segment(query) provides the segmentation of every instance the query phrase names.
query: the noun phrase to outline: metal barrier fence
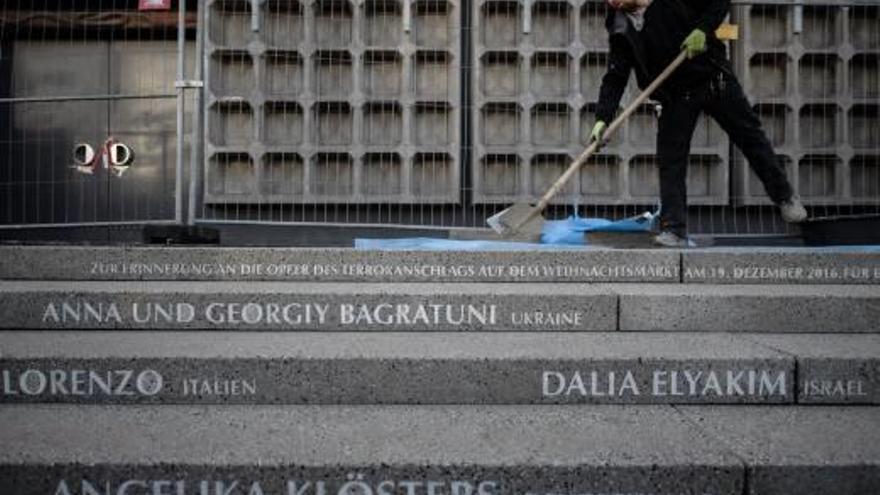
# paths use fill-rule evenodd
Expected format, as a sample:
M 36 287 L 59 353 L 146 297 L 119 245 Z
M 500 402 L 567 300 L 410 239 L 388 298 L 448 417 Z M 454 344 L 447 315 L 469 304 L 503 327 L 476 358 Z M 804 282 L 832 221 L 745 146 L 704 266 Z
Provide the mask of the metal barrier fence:
M 175 11 L 138 11 L 138 1 L 106 0 L 6 0 L 0 7 L 0 228 L 43 226 L 71 226 L 180 221 L 182 213 L 175 203 L 178 185 L 186 183 L 177 174 L 177 152 L 189 147 L 188 139 L 181 147 L 182 132 L 176 117 L 181 107 L 175 87 L 179 36 L 195 38 L 195 8 L 181 16 Z
M 191 159 L 169 156 L 187 150 L 173 145 L 174 86 L 177 24 L 168 15 L 151 17 L 147 27 L 78 32 L 78 21 L 56 20 L 69 26 L 36 28 L 15 1 L 4 5 L 0 36 L 4 41 L 0 72 L 12 83 L 1 87 L 0 116 L 3 121 L 0 169 L 0 224 L 54 222 L 175 219 L 182 215 L 185 193 L 174 177 L 187 171 L 190 222 L 375 225 L 419 228 L 482 227 L 486 218 L 512 202 L 536 199 L 587 142 L 608 53 L 603 0 L 190 0 L 184 23 L 189 48 L 194 45 L 197 63 L 185 71 L 205 84 L 185 113 L 194 119 L 182 137 L 194 137 Z M 875 1 L 734 1 L 730 20 L 740 26 L 740 39 L 729 46 L 736 71 L 791 180 L 813 216 L 880 212 L 880 8 Z M 717 125 L 704 115 L 693 138 L 688 181 L 692 233 L 765 234 L 787 231 L 744 159 Z M 559 196 L 547 214 L 619 218 L 638 214 L 657 205 L 656 122 L 651 105 L 645 105 Z M 42 68 L 34 62 L 56 48 L 70 52 L 101 41 L 108 46 L 107 100 L 88 92 L 62 104 L 30 100 L 73 91 L 58 84 L 94 88 L 103 83 L 83 64 L 70 64 L 67 74 L 54 63 Z M 99 171 L 93 177 L 65 170 L 77 141 L 93 142 L 96 150 L 109 135 L 124 142 L 129 134 L 136 161 L 120 178 Z M 135 46 L 156 56 L 129 57 L 112 57 L 118 46 Z M 100 12 L 115 2 L 66 1 Z M 142 76 L 113 83 L 123 65 Z M 120 7 L 112 11 L 135 23 L 136 13 Z M 623 104 L 637 92 L 632 80 Z
M 308 3 L 268 2 L 252 13 L 249 2 L 216 1 L 208 11 L 208 122 L 205 197 L 200 218 L 209 221 L 372 224 L 427 227 L 482 226 L 485 218 L 514 201 L 536 200 L 587 142 L 608 53 L 604 2 L 576 0 L 368 1 L 322 0 Z M 794 186 L 816 216 L 880 211 L 880 149 L 877 114 L 880 101 L 877 30 L 880 20 L 877 4 L 850 2 L 737 2 L 730 15 L 743 32 L 730 51 L 738 73 Z M 758 181 L 717 123 L 703 116 L 693 138 L 688 178 L 691 232 L 754 234 L 787 231 Z M 656 119 L 647 104 L 556 200 L 550 216 L 572 214 L 617 218 L 637 214 L 657 204 Z M 637 91 L 632 81 L 624 102 Z
M 875 2 L 853 3 L 833 2 L 804 5 L 772 5 L 760 4 L 737 6 L 733 12 L 733 19 L 743 26 L 745 42 L 737 44 L 734 54 L 738 74 L 792 183 L 814 217 L 880 212 L 880 134 L 878 114 L 880 107 L 880 31 L 880 6 Z M 734 152 L 734 205 L 742 205 L 747 211 L 768 202 L 754 174 L 749 171 L 741 155 Z M 754 223 L 738 226 L 746 230 L 754 230 L 755 216 L 745 216 Z M 772 217 L 770 226 L 778 229 L 778 218 Z M 759 217 L 757 224 L 764 225 L 769 219 Z
M 344 0 L 316 0 L 311 2 L 226 0 L 209 2 L 206 12 L 206 156 L 201 219 L 214 221 L 337 222 L 447 226 L 454 224 L 453 212 L 463 211 L 462 186 L 466 137 L 461 124 L 463 115 L 462 55 L 467 43 L 461 4 L 456 0 L 367 0 L 355 3 Z

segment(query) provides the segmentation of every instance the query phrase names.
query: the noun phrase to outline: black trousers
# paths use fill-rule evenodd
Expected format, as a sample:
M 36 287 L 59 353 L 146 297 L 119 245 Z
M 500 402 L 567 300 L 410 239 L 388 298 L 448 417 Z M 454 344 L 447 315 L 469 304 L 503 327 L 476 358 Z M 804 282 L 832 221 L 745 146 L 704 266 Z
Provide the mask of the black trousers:
M 720 73 L 704 86 L 690 91 L 680 90 L 661 99 L 662 109 L 659 121 L 657 148 L 661 202 L 661 230 L 669 230 L 681 236 L 686 235 L 687 205 L 686 179 L 691 141 L 699 115 L 703 110 L 716 121 L 745 156 L 749 164 L 763 184 L 768 195 L 774 202 L 779 203 L 791 198 L 793 190 L 763 130 L 759 119 L 746 98 L 740 84 L 733 75 Z

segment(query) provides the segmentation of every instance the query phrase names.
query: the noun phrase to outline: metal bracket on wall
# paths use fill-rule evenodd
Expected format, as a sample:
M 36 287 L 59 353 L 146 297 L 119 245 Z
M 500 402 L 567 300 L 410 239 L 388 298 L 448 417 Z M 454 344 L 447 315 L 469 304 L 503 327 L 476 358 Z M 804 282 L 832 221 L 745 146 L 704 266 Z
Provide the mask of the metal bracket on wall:
M 261 19 L 260 18 L 260 8 L 261 0 L 251 0 L 251 30 L 254 32 L 259 32 L 260 30 Z
M 794 15 L 793 24 L 793 34 L 800 34 L 803 32 L 804 22 L 804 7 L 801 2 L 797 2 L 794 7 L 793 11 Z
M 404 33 L 408 34 L 411 33 L 412 27 L 412 23 L 411 2 L 407 0 L 403 2 L 403 17 L 402 21 Z
M 524 0 L 523 19 L 523 34 L 531 34 L 532 26 L 532 0 Z
M 182 88 L 185 89 L 196 89 L 204 87 L 204 81 L 200 80 L 179 80 L 175 82 L 175 88 L 178 89 Z

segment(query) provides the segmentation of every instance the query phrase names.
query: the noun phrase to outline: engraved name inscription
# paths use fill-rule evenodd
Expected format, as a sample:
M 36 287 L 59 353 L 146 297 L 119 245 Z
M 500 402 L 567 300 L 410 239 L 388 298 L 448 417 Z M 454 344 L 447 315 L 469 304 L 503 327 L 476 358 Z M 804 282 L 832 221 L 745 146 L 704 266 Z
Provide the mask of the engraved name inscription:
M 629 370 L 607 371 L 586 371 L 564 372 L 552 370 L 544 371 L 542 375 L 542 395 L 547 398 L 594 397 L 635 397 L 645 395 L 656 397 L 712 397 L 773 396 L 784 397 L 789 393 L 787 387 L 787 376 L 785 371 L 753 369 L 707 370 L 686 369 L 682 370 L 655 369 L 650 372 L 647 386 L 640 384 L 635 371 Z
M 441 326 L 482 325 L 494 325 L 501 322 L 498 308 L 495 304 L 387 303 L 371 304 L 341 303 L 336 305 L 303 302 L 267 303 L 212 302 L 203 304 L 195 304 L 187 302 L 168 303 L 134 302 L 124 306 L 113 302 L 82 300 L 66 300 L 47 303 L 41 312 L 41 322 L 45 324 L 123 324 L 127 322 L 138 324 L 188 324 L 198 319 L 213 325 L 269 325 L 286 326 L 323 325 L 332 322 L 342 325 L 375 325 L 384 326 L 407 325 Z M 581 321 L 573 318 L 557 318 L 549 314 L 535 321 Z
M 293 479 L 282 482 L 275 481 L 226 479 L 222 480 L 183 480 L 131 479 L 115 482 L 84 479 L 72 480 L 60 479 L 53 495 L 260 495 L 393 495 L 397 494 L 418 495 L 496 495 L 500 493 L 498 481 L 487 480 L 393 479 L 368 480 L 361 473 L 350 473 L 344 480 L 322 479 Z

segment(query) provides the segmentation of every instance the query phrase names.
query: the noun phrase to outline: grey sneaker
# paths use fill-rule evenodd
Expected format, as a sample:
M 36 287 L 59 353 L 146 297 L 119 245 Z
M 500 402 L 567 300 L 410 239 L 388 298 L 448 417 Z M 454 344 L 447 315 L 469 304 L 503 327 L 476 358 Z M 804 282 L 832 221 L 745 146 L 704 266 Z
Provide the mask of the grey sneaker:
M 792 198 L 779 204 L 780 212 L 784 221 L 788 223 L 800 223 L 807 219 L 807 212 L 800 200 L 797 196 L 793 196 Z
M 689 245 L 687 237 L 682 237 L 675 233 L 670 231 L 664 231 L 654 237 L 653 240 L 654 244 L 662 247 L 679 248 L 685 248 Z

